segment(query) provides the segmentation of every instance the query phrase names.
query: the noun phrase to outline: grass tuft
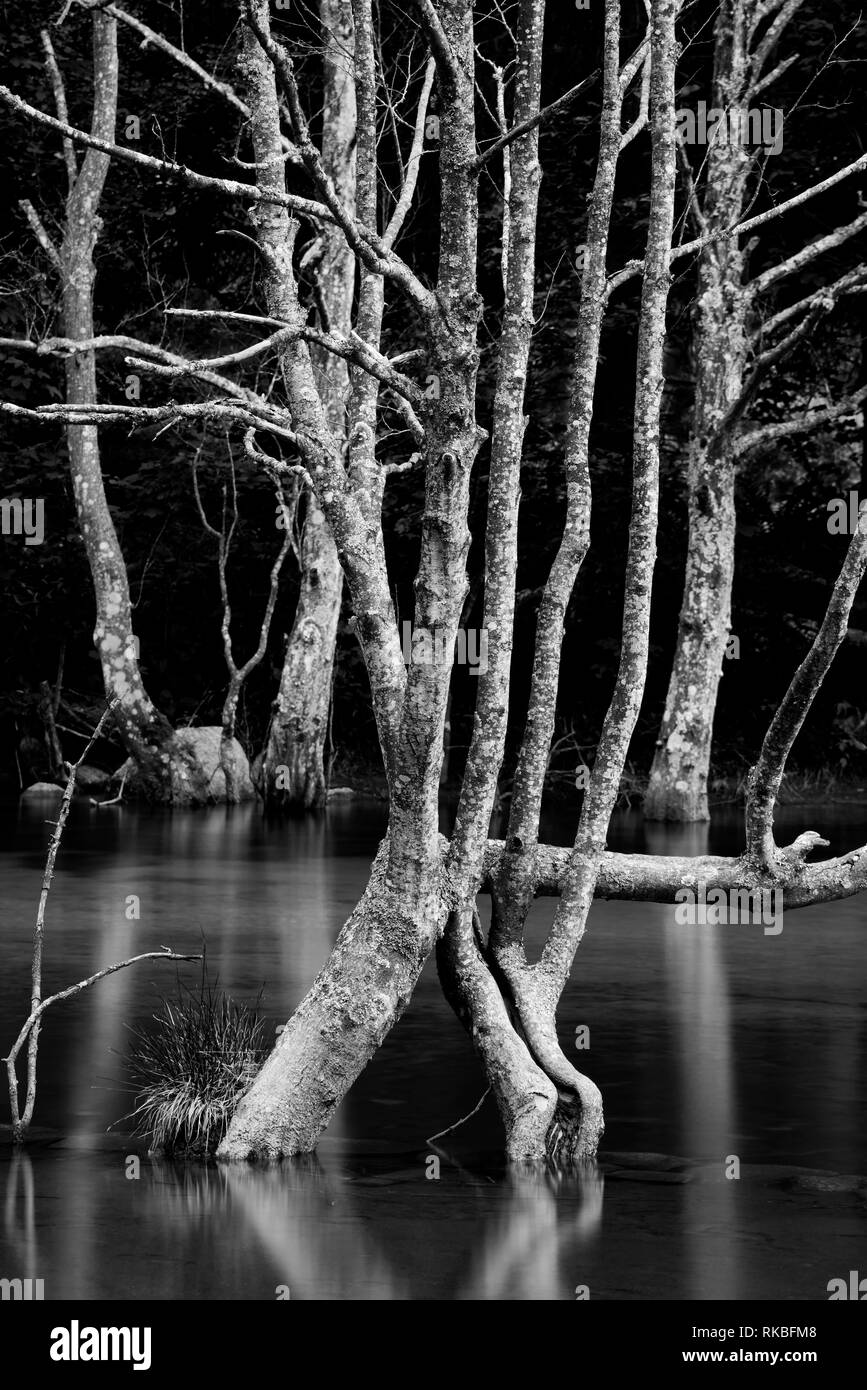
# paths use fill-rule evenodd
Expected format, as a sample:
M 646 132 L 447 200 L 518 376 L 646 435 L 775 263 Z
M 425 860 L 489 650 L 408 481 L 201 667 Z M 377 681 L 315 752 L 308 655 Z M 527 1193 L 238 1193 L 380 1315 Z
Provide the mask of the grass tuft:
M 256 1076 L 266 1053 L 259 1011 L 236 1003 L 203 976 L 197 992 L 179 984 L 177 1001 L 164 998 L 151 1026 L 130 1029 L 132 1041 L 126 1065 L 136 1091 L 137 1105 L 128 1117 L 136 1120 L 135 1133 L 150 1136 L 150 1149 L 166 1153 L 203 1157 L 215 1151 L 238 1103 Z

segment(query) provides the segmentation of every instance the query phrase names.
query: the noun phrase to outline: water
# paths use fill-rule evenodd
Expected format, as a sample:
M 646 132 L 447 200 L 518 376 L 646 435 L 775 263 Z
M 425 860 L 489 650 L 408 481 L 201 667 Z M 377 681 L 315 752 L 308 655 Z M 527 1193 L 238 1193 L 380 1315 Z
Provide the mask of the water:
M 568 1299 L 585 1284 L 592 1298 L 826 1298 L 827 1280 L 865 1263 L 864 1190 L 806 1191 L 794 1168 L 867 1175 L 864 1075 L 867 959 L 863 898 L 785 914 L 783 933 L 766 937 L 759 926 L 677 927 L 667 906 L 597 902 L 559 1013 L 563 1045 L 604 1090 L 607 1121 L 603 1170 L 576 1180 L 505 1171 L 499 1156 L 500 1129 L 491 1099 L 463 1128 L 432 1145 L 425 1140 L 472 1110 L 486 1087 L 466 1038 L 428 965 L 406 1015 L 338 1112 L 318 1155 L 268 1172 L 155 1161 L 117 1125 L 131 1106 L 122 1064 L 130 1023 L 142 1024 L 175 986 L 175 966 L 149 962 L 124 970 L 48 1012 L 39 1049 L 38 1141 L 20 1156 L 0 1147 L 0 1276 L 45 1278 L 46 1297 L 239 1299 L 300 1298 Z M 302 997 L 360 893 L 386 818 L 380 805 L 335 804 L 323 821 L 264 823 L 253 807 L 173 814 L 74 805 L 46 917 L 45 990 L 52 992 L 116 960 L 164 945 L 195 952 L 205 938 L 210 969 L 236 998 L 253 1002 L 260 993 L 270 1035 Z M 2 811 L 0 1043 L 10 1042 L 26 1013 L 31 938 L 51 813 L 7 807 Z M 736 852 L 741 829 L 735 813 L 717 818 L 708 844 L 704 828 L 665 829 L 625 814 L 612 829 L 610 847 L 661 853 Z M 782 813 L 780 840 L 812 826 L 827 834 L 835 854 L 867 840 L 867 815 L 858 808 L 823 807 Z M 546 899 L 534 909 L 527 949 L 538 952 L 555 903 Z M 590 1051 L 574 1052 L 576 1026 L 590 1027 Z M 725 1180 L 731 1157 L 742 1164 L 740 1181 Z M 128 1177 L 130 1154 L 140 1156 L 139 1177 Z M 547 831 L 564 842 L 569 827 L 559 822 Z M 199 967 L 187 965 L 180 976 L 194 985 Z M 127 916 L 134 894 L 141 917 Z

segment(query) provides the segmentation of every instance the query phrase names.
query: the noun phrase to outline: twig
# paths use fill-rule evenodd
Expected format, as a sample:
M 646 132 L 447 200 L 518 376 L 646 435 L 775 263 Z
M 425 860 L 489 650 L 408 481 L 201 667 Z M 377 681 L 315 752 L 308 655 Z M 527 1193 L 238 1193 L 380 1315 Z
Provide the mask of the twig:
M 100 809 L 104 807 L 114 805 L 121 801 L 128 774 L 128 770 L 124 770 L 121 781 L 118 793 L 114 798 L 101 802 L 91 797 L 91 803 Z
M 425 1143 L 432 1144 L 434 1140 L 442 1137 L 452 1132 L 465 1123 L 476 1114 L 491 1091 L 492 1087 L 490 1085 L 484 1093 L 474 1108 L 466 1115 L 460 1119 L 454 1124 L 426 1139 Z

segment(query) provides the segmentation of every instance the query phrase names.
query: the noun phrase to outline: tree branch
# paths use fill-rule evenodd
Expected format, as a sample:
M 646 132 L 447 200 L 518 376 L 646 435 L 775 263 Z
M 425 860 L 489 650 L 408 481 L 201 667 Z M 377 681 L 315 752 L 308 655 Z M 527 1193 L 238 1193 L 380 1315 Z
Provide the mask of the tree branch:
M 867 566 L 867 536 L 859 528 L 852 537 L 822 623 L 809 651 L 795 673 L 767 731 L 758 760 L 748 779 L 745 814 L 748 853 L 765 869 L 773 872 L 781 861 L 773 833 L 773 813 L 788 755 L 837 652 L 845 637 L 853 603 Z
M 867 152 L 852 163 L 842 168 L 819 183 L 793 196 L 782 203 L 731 227 L 693 240 L 673 249 L 671 257 L 672 262 L 693 254 L 714 242 L 742 235 L 790 211 L 826 191 L 843 180 L 867 169 Z M 623 284 L 643 273 L 644 261 L 632 260 L 608 278 L 608 296 Z
M 477 172 L 493 157 L 517 139 L 543 124 L 569 107 L 600 75 L 600 69 L 596 70 L 564 94 L 532 116 L 518 123 L 495 141 L 483 151 L 478 154 L 471 167 L 473 172 Z
M 763 425 L 740 436 L 735 442 L 735 455 L 740 460 L 762 448 L 781 439 L 811 432 L 833 423 L 862 409 L 867 399 L 867 386 L 833 406 L 821 408 L 807 413 L 801 417 Z
M 400 285 L 408 296 L 428 318 L 436 308 L 436 298 L 422 284 L 404 261 L 377 234 L 375 228 L 365 227 L 343 204 L 331 178 L 324 168 L 320 154 L 312 140 L 300 101 L 291 56 L 259 23 L 253 5 L 247 0 L 246 18 L 264 52 L 272 64 L 287 101 L 302 161 L 324 202 L 331 220 L 339 226 L 351 248 L 369 268 L 379 274 L 386 275 Z
M 755 336 L 763 338 L 773 333 L 792 319 L 802 313 L 808 312 L 815 303 L 824 300 L 834 301 L 849 294 L 860 292 L 867 287 L 867 265 L 863 264 L 829 285 L 820 289 L 783 309 L 762 322 Z
M 46 30 L 41 30 L 40 35 L 53 91 L 57 116 L 62 121 L 68 123 L 68 111 L 64 84 L 50 36 Z M 64 160 L 66 167 L 68 189 L 71 193 L 77 179 L 78 172 L 73 143 L 65 136 L 62 143 Z
M 0 99 L 15 112 L 64 136 L 77 143 L 161 174 L 179 178 L 193 187 L 235 199 L 277 204 L 305 216 L 330 222 L 336 220 L 325 205 L 295 195 L 273 190 L 263 190 L 255 185 L 203 175 L 178 162 L 161 159 L 92 135 L 33 107 L 5 86 L 0 84 Z
M 58 250 L 45 228 L 34 207 L 29 200 L 20 200 L 19 205 L 34 234 L 38 243 L 48 257 L 56 271 L 60 274 L 62 270 L 61 258 Z
M 782 279 L 795 273 L 820 256 L 842 245 L 867 227 L 867 212 L 864 212 L 850 223 L 838 228 L 804 247 L 793 256 L 755 277 L 749 285 L 750 293 L 755 296 L 762 293 Z

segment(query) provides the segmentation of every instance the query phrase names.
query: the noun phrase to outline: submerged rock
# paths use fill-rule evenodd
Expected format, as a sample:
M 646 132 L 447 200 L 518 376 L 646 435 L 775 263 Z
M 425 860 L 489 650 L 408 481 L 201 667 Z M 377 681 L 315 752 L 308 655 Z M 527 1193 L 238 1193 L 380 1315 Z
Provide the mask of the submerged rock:
M 55 801 L 59 802 L 63 796 L 63 788 L 54 783 L 42 782 L 36 782 L 22 791 L 20 797 L 21 801 L 26 802 Z
M 171 779 L 172 795 L 167 800 L 178 806 L 226 802 L 226 781 L 221 762 L 222 729 L 218 726 L 196 726 L 176 729 L 170 742 L 160 756 Z M 117 789 L 124 783 L 125 796 L 151 798 L 153 769 L 143 771 L 131 756 L 112 774 L 111 783 Z M 246 754 L 237 739 L 233 739 L 231 746 L 238 802 L 254 801 L 256 795 Z

